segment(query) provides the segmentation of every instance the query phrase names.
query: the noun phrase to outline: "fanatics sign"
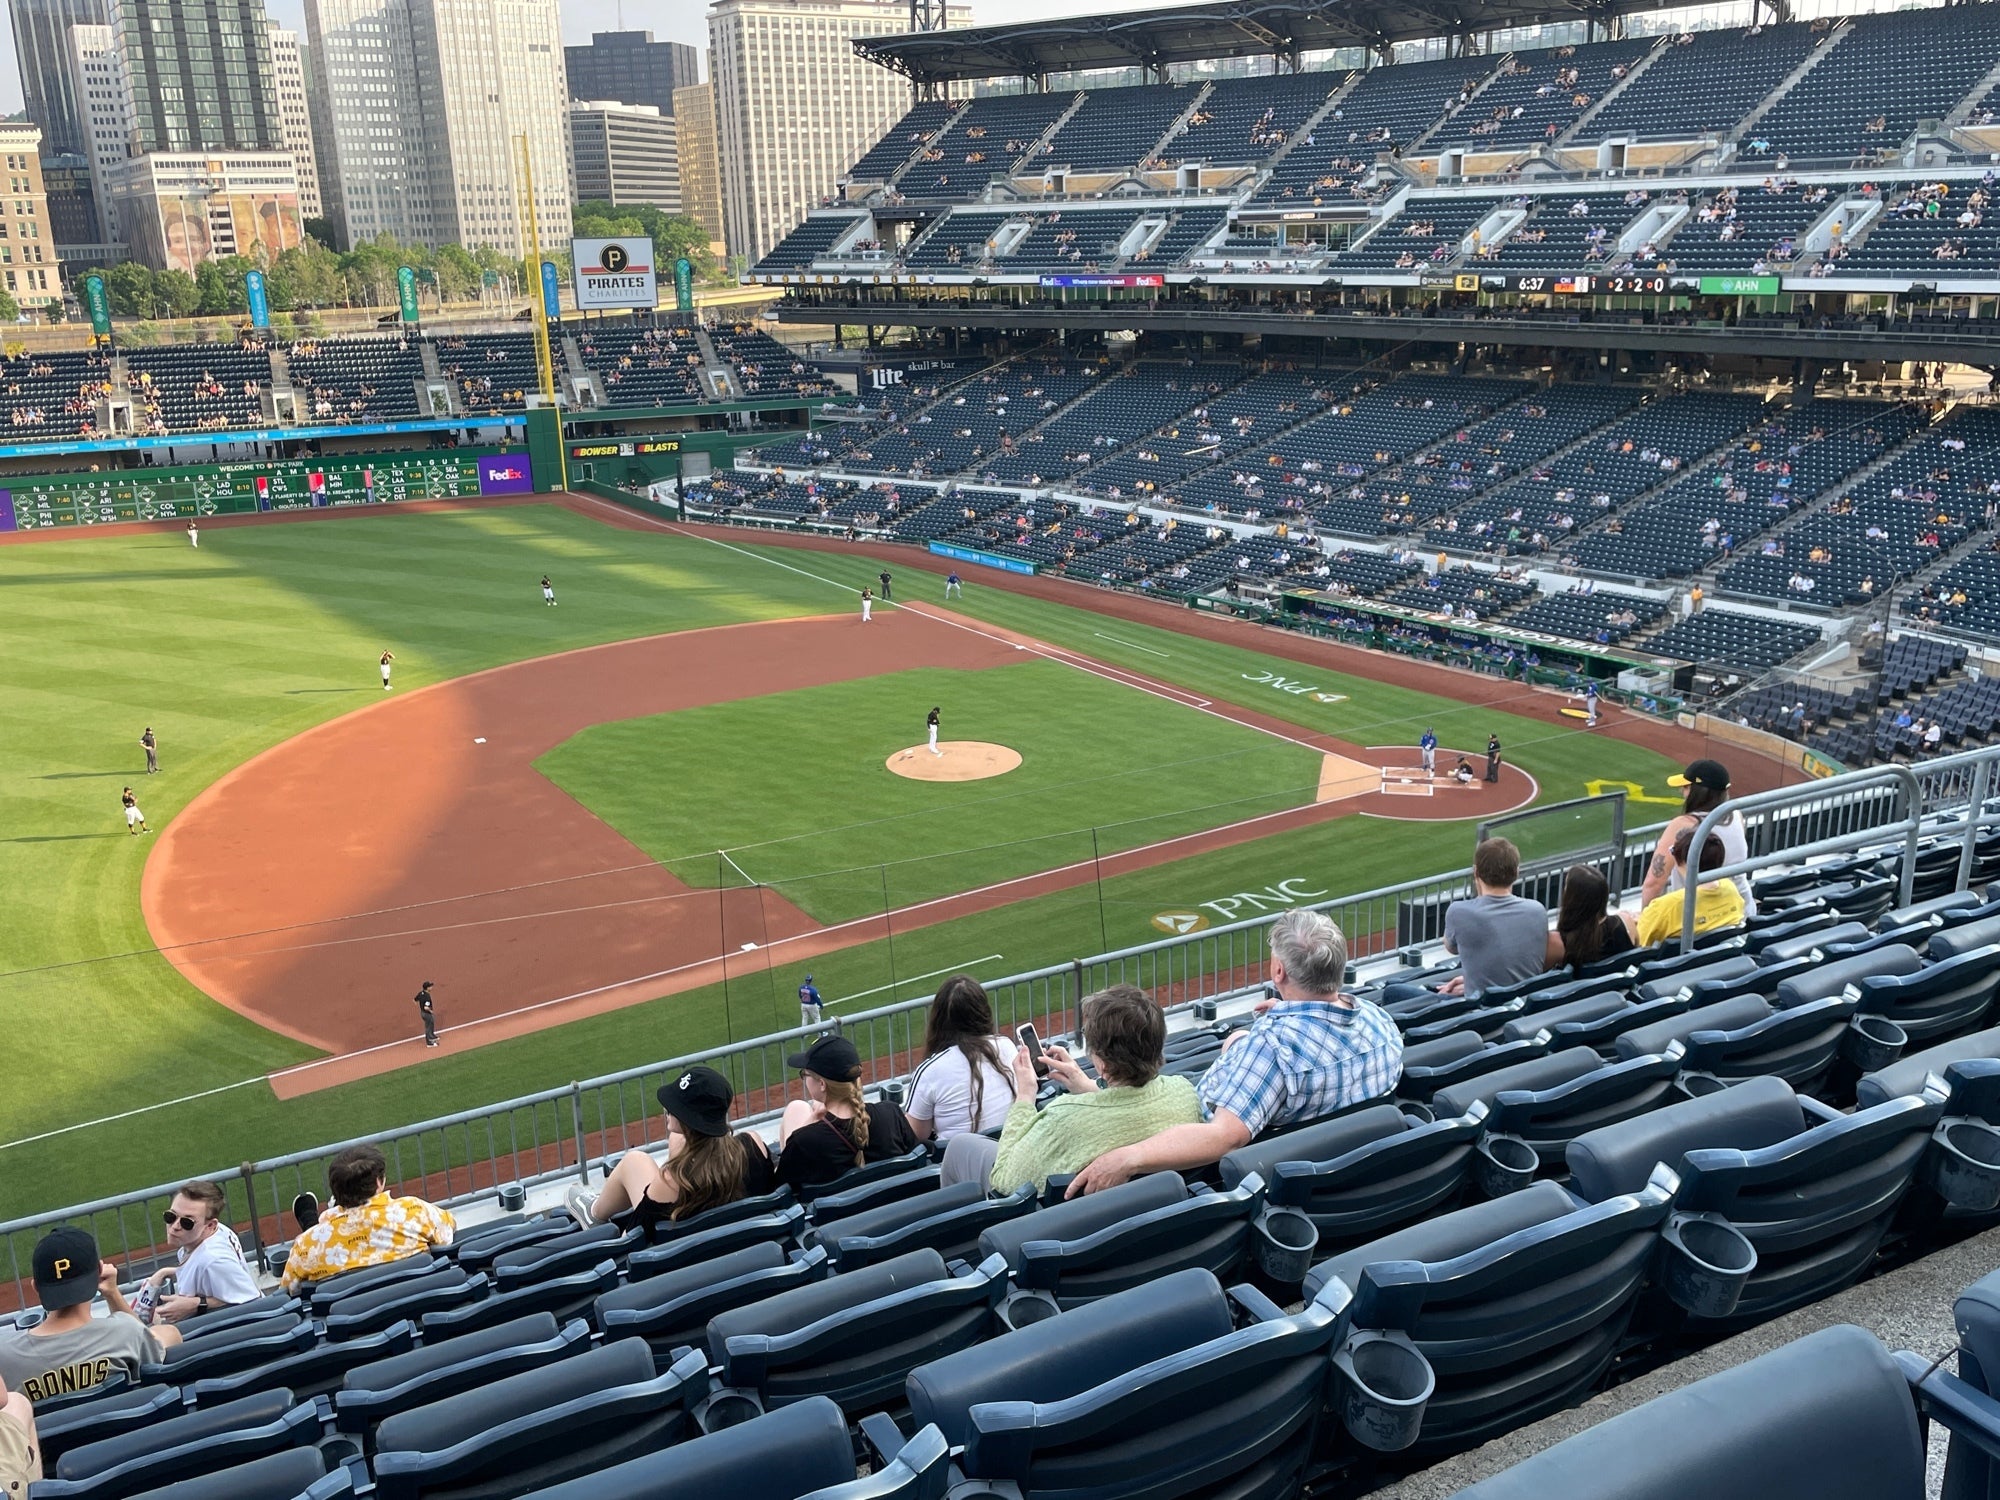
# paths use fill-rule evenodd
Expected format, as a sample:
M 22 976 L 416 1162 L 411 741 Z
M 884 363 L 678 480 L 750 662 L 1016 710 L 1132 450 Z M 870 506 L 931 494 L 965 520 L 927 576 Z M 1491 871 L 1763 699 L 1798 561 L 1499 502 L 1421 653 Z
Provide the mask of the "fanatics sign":
M 579 310 L 620 309 L 654 309 L 658 303 L 652 239 L 647 237 L 628 237 L 613 239 L 576 239 L 571 246 L 575 271 L 575 303 Z

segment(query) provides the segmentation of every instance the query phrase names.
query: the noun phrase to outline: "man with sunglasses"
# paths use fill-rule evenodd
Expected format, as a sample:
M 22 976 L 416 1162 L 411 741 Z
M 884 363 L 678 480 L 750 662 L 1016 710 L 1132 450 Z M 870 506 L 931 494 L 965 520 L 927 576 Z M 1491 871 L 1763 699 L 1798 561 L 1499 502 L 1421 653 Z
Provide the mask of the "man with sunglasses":
M 156 1270 L 146 1283 L 155 1298 L 152 1320 L 175 1324 L 217 1308 L 252 1301 L 261 1295 L 236 1233 L 220 1218 L 227 1204 L 223 1189 L 209 1180 L 194 1180 L 181 1187 L 164 1216 L 168 1242 L 177 1251 L 177 1265 Z M 171 1278 L 176 1286 L 174 1295 L 160 1296 L 162 1284 Z

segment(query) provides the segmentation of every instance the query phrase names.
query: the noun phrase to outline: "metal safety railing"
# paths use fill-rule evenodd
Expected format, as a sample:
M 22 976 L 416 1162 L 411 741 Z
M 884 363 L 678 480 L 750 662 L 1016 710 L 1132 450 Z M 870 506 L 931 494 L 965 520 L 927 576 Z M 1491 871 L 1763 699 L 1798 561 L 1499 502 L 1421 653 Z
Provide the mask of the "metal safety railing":
M 823 1022 L 705 1050 L 368 1135 L 386 1156 L 391 1187 L 452 1207 L 490 1200 L 500 1187 L 587 1179 L 592 1163 L 626 1150 L 659 1145 L 667 1131 L 654 1092 L 687 1067 L 702 1064 L 722 1070 L 736 1091 L 739 1123 L 756 1126 L 782 1111 L 792 1074 L 784 1059 L 827 1028 Z M 1301 906 L 1328 912 L 1348 936 L 1352 954 L 1363 959 L 1437 939 L 1448 902 L 1470 891 L 1470 871 L 1463 870 L 1349 895 L 1324 895 L 1289 881 L 1260 914 L 1061 964 L 985 982 L 998 1025 L 1006 1031 L 1030 1021 L 1047 1037 L 1071 1031 L 1083 996 L 1118 982 L 1139 985 L 1176 1013 L 1259 981 L 1267 965 L 1266 935 L 1276 908 Z M 1881 768 L 1733 801 L 1703 819 L 1697 837 L 1729 810 L 1744 812 L 1752 859 L 1711 875 L 1748 873 L 1826 852 L 1903 841 L 1905 893 L 1918 838 L 1964 829 L 1960 885 L 1971 869 L 1971 844 L 2000 820 L 1985 804 L 1999 785 L 2000 747 L 1906 768 Z M 183 1179 L 1 1223 L 0 1310 L 26 1305 L 32 1242 L 57 1223 L 90 1227 L 108 1257 L 139 1273 L 168 1253 L 160 1217 Z M 290 1236 L 288 1207 L 300 1191 L 323 1192 L 328 1159 L 357 1141 L 342 1141 L 206 1173 L 230 1195 L 228 1217 L 259 1261 Z M 931 997 L 924 994 L 831 1020 L 871 1062 L 872 1078 L 885 1081 L 908 1072 L 920 1056 Z M 1626 832 L 1613 885 L 1636 886 L 1665 823 Z

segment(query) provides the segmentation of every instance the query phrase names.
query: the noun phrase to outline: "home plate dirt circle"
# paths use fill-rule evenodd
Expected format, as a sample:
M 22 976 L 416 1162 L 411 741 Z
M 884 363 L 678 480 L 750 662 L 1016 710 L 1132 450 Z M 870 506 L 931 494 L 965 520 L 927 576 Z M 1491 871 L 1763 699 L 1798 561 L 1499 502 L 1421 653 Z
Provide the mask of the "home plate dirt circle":
M 884 762 L 889 770 L 906 778 L 930 782 L 966 782 L 1000 776 L 1016 768 L 1023 762 L 1020 753 L 1004 745 L 970 741 L 940 741 L 937 748 L 943 754 L 933 755 L 928 745 L 918 745 L 896 752 Z

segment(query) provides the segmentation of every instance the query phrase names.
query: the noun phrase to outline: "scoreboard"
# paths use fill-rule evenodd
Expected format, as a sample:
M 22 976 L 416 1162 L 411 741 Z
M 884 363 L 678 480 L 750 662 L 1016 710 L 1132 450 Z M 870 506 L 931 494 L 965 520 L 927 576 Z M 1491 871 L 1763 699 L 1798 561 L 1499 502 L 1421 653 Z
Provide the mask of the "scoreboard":
M 495 492 L 487 462 L 497 450 L 463 449 L 432 452 L 234 463 L 193 467 L 125 470 L 0 478 L 0 531 L 383 503 L 408 500 L 470 498 Z M 525 456 L 516 454 L 509 462 L 525 467 Z

